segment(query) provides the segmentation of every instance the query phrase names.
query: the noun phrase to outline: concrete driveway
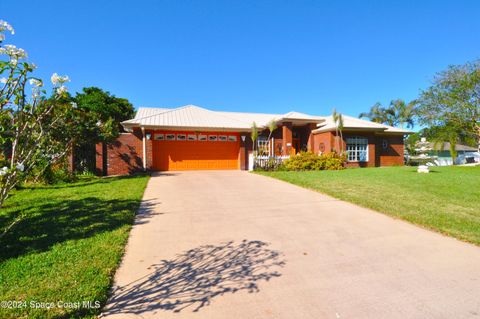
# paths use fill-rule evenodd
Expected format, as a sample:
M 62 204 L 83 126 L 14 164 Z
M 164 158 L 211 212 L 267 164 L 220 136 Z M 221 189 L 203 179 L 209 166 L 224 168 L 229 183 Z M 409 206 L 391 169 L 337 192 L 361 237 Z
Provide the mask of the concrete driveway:
M 151 179 L 145 192 L 143 205 L 130 236 L 123 262 L 116 275 L 113 293 L 103 313 L 108 318 L 311 318 L 449 318 L 480 318 L 480 248 L 441 235 L 345 202 L 277 180 L 241 171 L 200 171 L 196 172 L 171 172 L 157 175 Z

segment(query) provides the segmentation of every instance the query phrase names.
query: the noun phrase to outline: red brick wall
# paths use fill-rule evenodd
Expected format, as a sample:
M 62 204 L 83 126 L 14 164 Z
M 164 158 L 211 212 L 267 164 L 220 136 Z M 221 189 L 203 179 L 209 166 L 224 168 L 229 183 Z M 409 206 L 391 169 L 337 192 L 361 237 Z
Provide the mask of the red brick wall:
M 368 162 L 347 162 L 347 167 L 370 167 L 381 166 L 404 165 L 404 148 L 403 135 L 377 135 L 371 132 L 344 132 L 343 134 L 344 142 L 343 149 L 346 149 L 345 141 L 347 137 L 358 136 L 368 138 L 368 143 L 369 155 Z M 323 143 L 326 152 L 332 151 L 335 147 L 335 132 L 322 132 L 313 135 L 314 143 L 314 152 L 318 154 L 320 151 L 320 144 Z M 386 148 L 383 147 L 383 141 L 386 140 Z
M 332 132 L 324 132 L 322 133 L 314 134 L 313 137 L 313 152 L 317 154 L 321 152 L 329 152 L 332 150 L 333 146 L 333 136 Z
M 131 174 L 136 172 L 143 171 L 143 152 L 142 133 L 139 129 L 131 133 L 122 133 L 114 142 L 107 145 L 103 145 L 100 143 L 96 145 L 96 153 L 97 151 L 96 162 L 97 174 L 105 176 L 110 175 L 122 175 Z M 146 146 L 147 152 L 147 169 L 151 168 L 152 160 L 152 140 L 147 140 Z
M 106 158 L 104 158 L 104 154 L 106 153 L 104 149 L 105 147 L 104 143 L 100 143 L 96 144 L 96 174 L 100 176 L 105 176 L 107 175 L 106 166 L 105 167 L 106 162 Z
M 404 165 L 404 145 L 403 136 L 377 136 L 377 161 L 379 166 L 385 166 Z M 383 141 L 387 142 L 384 145 Z

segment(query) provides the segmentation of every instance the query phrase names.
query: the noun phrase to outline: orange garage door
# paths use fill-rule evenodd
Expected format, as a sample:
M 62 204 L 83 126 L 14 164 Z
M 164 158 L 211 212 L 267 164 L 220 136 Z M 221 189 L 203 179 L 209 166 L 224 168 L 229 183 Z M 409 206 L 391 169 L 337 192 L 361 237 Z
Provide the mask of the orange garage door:
M 167 135 L 170 139 L 172 134 L 163 134 L 163 140 L 154 139 L 153 144 L 153 168 L 156 170 L 166 171 L 173 170 L 206 170 L 239 169 L 239 162 L 238 158 L 239 152 L 239 136 L 235 135 L 219 135 L 212 141 L 214 135 L 202 135 L 184 134 L 175 134 L 175 140 L 166 140 Z M 195 138 L 195 140 L 187 140 L 187 138 Z M 208 140 L 197 140 L 200 138 L 204 139 Z M 178 141 L 177 135 L 180 136 Z

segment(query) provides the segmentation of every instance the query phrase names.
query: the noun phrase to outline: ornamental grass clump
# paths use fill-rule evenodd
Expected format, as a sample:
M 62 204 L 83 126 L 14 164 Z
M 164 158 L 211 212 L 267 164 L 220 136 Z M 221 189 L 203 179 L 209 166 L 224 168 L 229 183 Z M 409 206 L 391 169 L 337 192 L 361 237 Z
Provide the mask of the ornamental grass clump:
M 327 153 L 320 155 L 315 154 L 312 152 L 301 152 L 293 156 L 288 159 L 283 163 L 282 168 L 283 170 L 294 171 L 319 170 L 340 170 L 345 168 L 344 164 L 346 159 L 344 155 L 340 155 L 334 152 Z

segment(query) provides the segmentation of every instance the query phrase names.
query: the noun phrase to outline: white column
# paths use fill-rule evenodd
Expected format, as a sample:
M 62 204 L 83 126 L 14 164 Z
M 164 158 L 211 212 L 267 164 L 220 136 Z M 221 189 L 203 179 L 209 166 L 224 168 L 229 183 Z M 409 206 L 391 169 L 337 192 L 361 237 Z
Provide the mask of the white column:
M 145 128 L 143 127 L 141 127 L 142 133 L 143 151 L 143 169 L 145 172 L 146 168 L 146 141 Z

